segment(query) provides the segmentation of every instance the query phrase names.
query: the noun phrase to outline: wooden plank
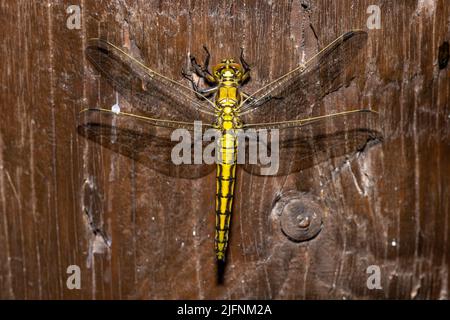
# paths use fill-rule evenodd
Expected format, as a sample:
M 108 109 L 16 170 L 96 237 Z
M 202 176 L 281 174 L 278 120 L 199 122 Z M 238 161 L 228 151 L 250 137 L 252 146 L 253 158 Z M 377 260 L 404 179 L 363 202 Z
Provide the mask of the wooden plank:
M 448 25 L 450 10 L 445 0 L 381 3 L 381 30 L 367 30 L 368 8 L 372 1 L 231 1 L 227 2 L 195 1 L 140 1 L 118 2 L 83 0 L 81 4 L 82 30 L 70 30 L 66 26 L 68 4 L 61 1 L 34 3 L 21 1 L 0 3 L 3 45 L 1 51 L 0 184 L 0 299 L 111 299 L 198 298 L 219 299 L 264 298 L 311 299 L 319 298 L 352 299 L 362 298 L 447 299 L 449 286 L 449 193 L 450 166 L 449 127 L 450 102 L 449 66 L 440 68 L 438 61 L 439 47 L 450 40 Z M 376 109 L 381 113 L 383 142 L 348 157 L 337 157 L 285 177 L 259 177 L 239 169 L 228 261 L 222 285 L 217 284 L 213 249 L 215 177 L 213 173 L 198 179 L 184 179 L 168 176 L 141 163 L 86 139 L 76 131 L 77 112 L 86 107 L 110 107 L 115 101 L 115 92 L 83 56 L 87 39 L 101 35 L 143 59 L 150 68 L 183 82 L 180 70 L 187 67 L 190 53 L 202 61 L 204 57 L 202 46 L 207 45 L 212 55 L 212 65 L 227 57 L 237 57 L 241 46 L 252 67 L 252 78 L 244 90 L 251 92 L 288 71 L 344 32 L 352 29 L 365 29 L 369 35 L 367 45 L 346 74 L 347 84 L 325 97 L 316 107 L 325 113 L 351 106 Z M 323 229 L 315 239 L 300 243 L 293 242 L 283 234 L 273 207 L 287 191 L 297 191 L 301 200 L 313 195 L 322 207 Z M 82 278 L 81 290 L 69 290 L 66 286 L 68 265 L 80 265 Z M 382 290 L 368 290 L 366 269 L 371 265 L 380 265 Z M 120 103 L 127 107 L 127 103 L 121 96 Z

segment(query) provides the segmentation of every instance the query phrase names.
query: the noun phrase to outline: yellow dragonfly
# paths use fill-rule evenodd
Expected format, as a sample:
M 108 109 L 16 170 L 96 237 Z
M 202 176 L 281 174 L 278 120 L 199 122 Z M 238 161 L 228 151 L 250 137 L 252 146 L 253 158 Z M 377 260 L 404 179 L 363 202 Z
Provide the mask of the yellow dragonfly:
M 314 165 L 324 159 L 357 151 L 371 139 L 378 139 L 376 127 L 378 113 L 369 109 L 347 108 L 331 114 L 321 114 L 320 101 L 324 96 L 342 86 L 345 68 L 367 42 L 367 32 L 356 30 L 343 34 L 299 66 L 251 94 L 244 92 L 243 87 L 250 78 L 250 66 L 244 59 L 242 49 L 239 63 L 229 57 L 210 69 L 208 65 L 210 58 L 207 48 L 205 62 L 202 66 L 191 56 L 191 72 L 181 72 L 190 83 L 183 84 L 167 77 L 149 68 L 139 59 L 133 57 L 123 49 L 103 39 L 98 38 L 89 40 L 86 52 L 88 58 L 102 75 L 106 77 L 121 96 L 125 97 L 132 107 L 130 112 L 121 111 L 116 104 L 113 109 L 91 108 L 82 110 L 80 115 L 79 132 L 89 138 L 141 162 L 145 162 L 160 172 L 174 176 L 192 178 L 208 174 L 214 167 L 203 164 L 175 165 L 171 157 L 174 144 L 170 136 L 174 129 L 184 129 L 192 133 L 199 125 L 203 133 L 207 128 L 219 132 L 217 152 L 215 210 L 216 217 L 215 252 L 219 264 L 223 265 L 226 257 L 236 178 L 236 169 L 239 150 L 237 132 L 248 129 L 277 131 L 279 147 L 277 175 L 292 173 Z M 244 170 L 254 174 L 262 174 L 263 163 L 243 163 Z

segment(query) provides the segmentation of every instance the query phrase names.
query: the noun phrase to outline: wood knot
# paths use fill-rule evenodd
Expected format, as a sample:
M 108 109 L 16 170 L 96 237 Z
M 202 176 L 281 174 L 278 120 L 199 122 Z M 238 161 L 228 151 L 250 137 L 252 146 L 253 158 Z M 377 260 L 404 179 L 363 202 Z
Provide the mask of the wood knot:
M 298 242 L 310 240 L 318 235 L 322 228 L 322 216 L 323 208 L 319 203 L 317 198 L 312 195 L 295 191 L 289 191 L 277 197 L 272 212 L 280 217 L 280 226 L 282 231 L 290 240 Z

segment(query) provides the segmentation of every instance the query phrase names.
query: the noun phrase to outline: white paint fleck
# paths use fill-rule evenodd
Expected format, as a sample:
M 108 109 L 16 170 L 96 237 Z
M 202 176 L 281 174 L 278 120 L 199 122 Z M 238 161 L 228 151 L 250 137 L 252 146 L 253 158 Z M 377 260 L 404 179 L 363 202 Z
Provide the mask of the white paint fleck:
M 119 114 L 120 112 L 120 108 L 119 104 L 115 103 L 117 104 L 114 104 L 111 108 L 112 112 L 116 113 L 114 114 Z
M 97 234 L 96 236 L 95 234 L 95 238 L 92 245 L 92 252 L 94 253 L 101 254 L 105 252 L 105 251 L 110 245 L 109 243 L 105 242 L 105 239 L 101 236 Z
M 392 247 L 396 247 L 397 243 L 395 239 L 393 241 L 392 239 L 391 245 Z

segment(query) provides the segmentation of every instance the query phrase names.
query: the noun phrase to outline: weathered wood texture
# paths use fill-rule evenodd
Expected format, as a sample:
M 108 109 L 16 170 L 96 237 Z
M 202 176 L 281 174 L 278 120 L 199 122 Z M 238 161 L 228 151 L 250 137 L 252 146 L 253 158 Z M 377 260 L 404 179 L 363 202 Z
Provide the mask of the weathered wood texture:
M 450 202 L 450 67 L 438 64 L 439 47 L 450 40 L 450 7 L 447 0 L 389 1 L 100 1 L 81 0 L 82 30 L 68 30 L 66 8 L 78 1 L 25 1 L 2 1 L 0 5 L 1 38 L 0 197 L 0 298 L 72 299 L 235 298 L 335 298 L 340 299 L 377 298 L 448 298 L 450 250 L 449 224 Z M 77 113 L 86 106 L 110 106 L 114 101 L 114 92 L 87 61 L 83 53 L 86 40 L 107 30 L 109 39 L 120 45 L 136 43 L 136 50 L 153 69 L 181 81 L 180 69 L 187 64 L 189 51 L 202 58 L 202 44 L 209 46 L 214 63 L 228 55 L 237 56 L 242 45 L 253 68 L 249 92 L 287 71 L 344 32 L 354 28 L 366 29 L 367 9 L 372 3 L 381 7 L 381 30 L 368 30 L 369 39 L 362 56 L 351 67 L 356 77 L 346 86 L 326 97 L 321 107 L 327 112 L 348 105 L 376 109 L 381 113 L 384 142 L 348 158 L 335 158 L 288 177 L 263 178 L 239 170 L 229 256 L 224 285 L 217 285 L 213 248 L 214 221 L 213 204 L 215 181 L 214 174 L 191 180 L 170 178 L 81 137 L 76 130 Z M 295 243 L 286 238 L 280 230 L 278 217 L 270 213 L 277 195 L 290 190 L 299 190 L 317 196 L 325 209 L 323 231 L 310 242 Z M 70 265 L 81 266 L 82 285 L 80 290 L 68 290 L 66 269 Z M 369 290 L 366 284 L 370 264 L 381 267 L 381 290 Z

